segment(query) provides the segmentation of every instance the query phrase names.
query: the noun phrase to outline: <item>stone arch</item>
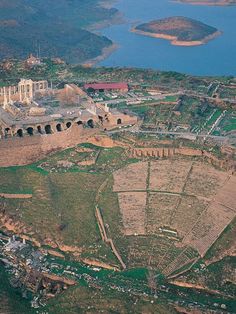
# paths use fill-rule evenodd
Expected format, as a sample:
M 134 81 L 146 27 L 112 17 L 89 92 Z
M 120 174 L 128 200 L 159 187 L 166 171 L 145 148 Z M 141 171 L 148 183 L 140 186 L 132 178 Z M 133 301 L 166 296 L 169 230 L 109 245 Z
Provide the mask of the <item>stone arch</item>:
M 94 123 L 93 119 L 89 119 L 87 122 L 87 124 L 90 128 L 94 128 Z
M 33 127 L 29 127 L 25 130 L 27 131 L 28 135 L 33 136 L 34 135 L 34 131 Z
M 118 125 L 122 124 L 122 122 L 121 118 L 118 118 L 117 121 L 117 125 Z
M 45 130 L 46 134 L 52 134 L 52 129 L 50 124 L 49 124 L 45 126 Z
M 43 134 L 43 133 L 41 125 L 38 125 L 37 128 L 37 130 L 39 134 Z
M 78 121 L 76 122 L 78 126 L 82 126 L 83 124 L 83 122 L 82 121 Z
M 71 127 L 72 125 L 72 124 L 69 120 L 66 124 L 67 129 Z
M 10 135 L 11 135 L 11 130 L 8 126 L 7 128 L 5 128 L 4 132 L 6 137 Z
M 56 130 L 59 132 L 63 131 L 61 123 L 58 123 L 56 126 Z
M 18 129 L 16 133 L 18 137 L 23 137 L 23 129 Z

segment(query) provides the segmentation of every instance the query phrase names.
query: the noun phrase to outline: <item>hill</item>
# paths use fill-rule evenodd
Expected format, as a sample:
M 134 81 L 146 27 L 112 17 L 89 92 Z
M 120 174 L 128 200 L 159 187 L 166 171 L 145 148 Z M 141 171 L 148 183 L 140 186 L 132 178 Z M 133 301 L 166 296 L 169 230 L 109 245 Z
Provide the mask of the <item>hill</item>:
M 217 29 L 201 22 L 196 20 L 184 17 L 171 17 L 157 20 L 156 20 L 136 26 L 132 31 L 143 35 L 170 40 L 173 45 L 189 46 L 200 45 L 205 43 L 219 35 L 220 33 Z
M 31 52 L 35 52 L 36 47 L 40 46 L 42 56 L 57 56 L 71 62 L 84 62 L 89 59 L 95 58 L 103 53 L 104 48 L 111 47 L 112 42 L 107 38 L 94 33 L 86 29 L 93 24 L 103 22 L 107 22 L 116 16 L 117 10 L 102 7 L 97 0 L 78 0 L 38 1 L 18 0 L 6 1 L 4 0 L 0 2 L 0 30 L 1 34 L 0 45 L 0 58 L 13 57 L 25 57 Z

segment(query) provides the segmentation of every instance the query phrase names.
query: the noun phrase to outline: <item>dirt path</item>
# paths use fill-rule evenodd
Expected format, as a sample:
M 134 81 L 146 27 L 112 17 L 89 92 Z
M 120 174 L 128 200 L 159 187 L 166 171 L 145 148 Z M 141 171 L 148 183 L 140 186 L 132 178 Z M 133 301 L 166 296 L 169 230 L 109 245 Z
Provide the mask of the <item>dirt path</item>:
M 96 213 L 95 213 L 97 220 L 101 236 L 103 241 L 111 246 L 111 248 L 113 252 L 119 261 L 123 268 L 124 269 L 126 269 L 126 266 L 116 248 L 114 244 L 112 239 L 108 238 L 107 235 L 103 220 L 101 213 L 97 205 L 96 208 Z
M 32 198 L 33 195 L 31 194 L 16 194 L 4 193 L 0 193 L 0 198 L 3 197 L 1 198 L 12 199 L 27 199 Z

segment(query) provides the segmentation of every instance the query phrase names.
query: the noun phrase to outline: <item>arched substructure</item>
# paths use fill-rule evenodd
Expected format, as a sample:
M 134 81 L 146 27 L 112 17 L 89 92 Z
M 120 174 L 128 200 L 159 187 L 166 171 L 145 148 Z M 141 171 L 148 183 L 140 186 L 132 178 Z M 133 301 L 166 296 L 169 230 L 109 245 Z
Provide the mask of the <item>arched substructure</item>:
M 22 129 L 18 129 L 16 133 L 18 137 L 23 137 L 23 130 Z
M 33 136 L 34 134 L 34 129 L 32 127 L 28 127 L 26 130 L 28 134 L 28 135 Z
M 37 127 L 37 130 L 39 134 L 43 134 L 43 131 L 41 126 L 39 124 Z
M 72 123 L 70 121 L 66 123 L 66 125 L 67 129 L 71 127 Z
M 76 122 L 78 126 L 83 126 L 83 122 L 82 121 L 78 121 Z
M 87 124 L 90 128 L 94 128 L 94 123 L 93 119 L 89 119 L 87 122 Z
M 62 125 L 59 123 L 56 125 L 56 130 L 59 132 L 63 131 Z
M 122 120 L 120 119 L 121 118 L 117 119 L 117 125 L 118 125 L 122 124 Z
M 5 128 L 4 133 L 6 138 L 7 137 L 11 135 L 11 129 L 9 128 Z
M 49 124 L 45 126 L 45 130 L 46 134 L 52 134 L 52 130 L 51 125 L 50 126 Z

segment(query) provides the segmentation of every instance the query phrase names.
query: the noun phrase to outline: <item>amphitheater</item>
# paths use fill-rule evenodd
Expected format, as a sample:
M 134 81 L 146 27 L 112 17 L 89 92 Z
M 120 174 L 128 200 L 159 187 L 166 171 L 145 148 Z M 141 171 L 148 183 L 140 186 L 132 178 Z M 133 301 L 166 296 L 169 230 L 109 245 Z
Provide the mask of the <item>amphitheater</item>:
M 170 158 L 159 158 L 145 159 L 113 172 L 113 193 L 117 194 L 122 223 L 121 229 L 124 237 L 128 240 L 128 266 L 137 265 L 141 266 L 148 265 L 154 267 L 168 277 L 174 276 L 191 267 L 199 258 L 203 257 L 236 216 L 236 201 L 235 197 L 236 177 L 231 170 L 224 170 L 213 166 L 207 161 L 180 156 L 173 157 L 173 151 Z M 137 153 L 134 148 L 132 154 Z

